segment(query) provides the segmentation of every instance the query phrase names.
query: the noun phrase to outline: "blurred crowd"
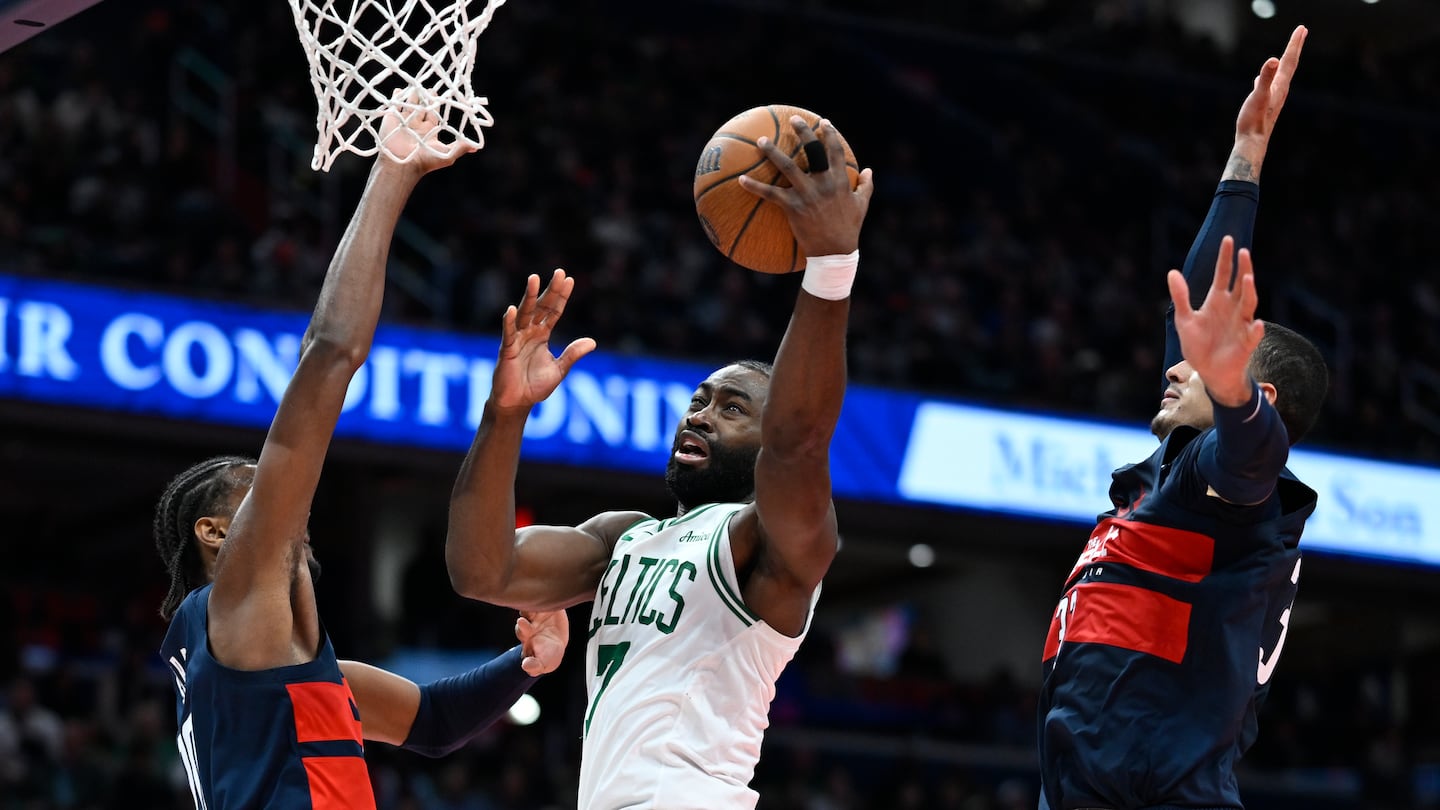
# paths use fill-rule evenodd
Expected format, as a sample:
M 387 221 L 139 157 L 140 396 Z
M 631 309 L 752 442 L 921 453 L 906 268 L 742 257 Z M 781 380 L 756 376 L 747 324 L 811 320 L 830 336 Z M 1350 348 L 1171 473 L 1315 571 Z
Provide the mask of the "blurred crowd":
M 895 15 L 858 0 L 825 6 L 875 16 L 860 24 L 805 3 L 698 3 L 682 12 L 648 1 L 572 14 L 547 1 L 504 6 L 483 38 L 476 84 L 497 118 L 483 153 L 427 180 L 412 202 L 395 256 L 388 318 L 491 333 L 526 274 L 565 265 L 580 282 L 564 328 L 613 350 L 714 360 L 771 355 L 797 282 L 738 270 L 706 243 L 691 206 L 692 167 L 707 136 L 731 115 L 762 102 L 796 102 L 831 115 L 878 180 L 853 307 L 850 354 L 853 379 L 1019 406 L 1142 420 L 1154 413 L 1166 269 L 1181 263 L 1224 164 L 1239 103 L 1263 57 L 1282 48 L 1288 30 L 1246 27 L 1228 50 L 1127 3 L 923 4 Z M 329 177 L 310 172 L 314 95 L 288 8 L 278 3 L 239 12 L 215 4 L 146 2 L 92 12 L 0 59 L 0 269 L 309 308 L 366 169 L 363 158 L 342 158 Z M 1326 351 L 1335 384 L 1313 441 L 1366 453 L 1434 460 L 1440 457 L 1440 275 L 1424 241 L 1440 208 L 1440 114 L 1411 100 L 1435 95 L 1438 59 L 1434 48 L 1382 49 L 1334 29 L 1314 31 L 1266 168 L 1256 247 L 1262 314 L 1304 330 Z M 87 38 L 85 26 L 106 24 L 105 41 Z

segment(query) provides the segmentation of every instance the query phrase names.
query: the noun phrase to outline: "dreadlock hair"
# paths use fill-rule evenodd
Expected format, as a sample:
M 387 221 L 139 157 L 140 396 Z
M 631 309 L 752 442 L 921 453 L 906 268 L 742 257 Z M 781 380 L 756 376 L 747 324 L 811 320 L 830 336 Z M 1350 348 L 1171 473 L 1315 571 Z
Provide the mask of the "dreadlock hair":
M 1327 392 L 1329 377 L 1323 356 L 1317 347 L 1307 339 L 1290 329 L 1266 320 L 1264 335 L 1250 360 L 1250 372 L 1256 381 L 1272 383 L 1277 391 L 1274 406 L 1287 430 L 1289 442 L 1292 446 L 1301 440 L 1318 418 Z
M 222 515 L 228 507 L 228 500 L 237 487 L 248 486 L 253 482 L 253 473 L 247 467 L 256 463 L 255 459 L 239 456 L 217 456 L 196 464 L 172 479 L 164 491 L 156 508 L 153 525 L 153 534 L 157 549 L 170 576 L 169 590 L 160 608 L 160 615 L 168 622 L 186 595 L 192 590 L 203 585 L 206 578 L 204 562 L 194 537 L 194 525 L 201 517 Z

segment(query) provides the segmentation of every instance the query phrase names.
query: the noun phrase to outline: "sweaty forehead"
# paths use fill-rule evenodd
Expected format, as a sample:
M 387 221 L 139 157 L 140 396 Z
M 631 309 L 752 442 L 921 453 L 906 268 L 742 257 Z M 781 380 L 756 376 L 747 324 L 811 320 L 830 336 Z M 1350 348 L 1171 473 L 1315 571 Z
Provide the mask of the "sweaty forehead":
M 710 375 L 702 384 L 713 390 L 725 388 L 738 389 L 753 399 L 759 400 L 765 397 L 769 386 L 769 378 L 761 372 L 738 365 L 732 365 L 721 368 Z

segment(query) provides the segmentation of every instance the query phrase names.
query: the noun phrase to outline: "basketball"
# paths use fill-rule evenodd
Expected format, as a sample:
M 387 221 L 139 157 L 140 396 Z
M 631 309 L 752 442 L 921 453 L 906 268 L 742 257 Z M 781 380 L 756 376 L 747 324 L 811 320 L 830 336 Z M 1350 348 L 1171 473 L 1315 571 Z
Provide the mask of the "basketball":
M 770 138 L 782 152 L 790 156 L 803 171 L 809 168 L 800 139 L 789 122 L 791 115 L 799 115 L 816 131 L 822 117 L 813 112 L 789 105 L 770 105 L 748 109 L 723 124 L 703 147 L 695 172 L 693 194 L 700 223 L 713 245 L 734 262 L 752 270 L 773 274 L 790 273 L 804 268 L 806 257 L 800 253 L 782 208 L 745 190 L 737 181 L 742 174 L 764 183 L 790 186 L 788 179 L 761 153 L 756 140 L 762 136 Z M 841 137 L 851 188 L 858 184 L 859 168 L 851 148 Z

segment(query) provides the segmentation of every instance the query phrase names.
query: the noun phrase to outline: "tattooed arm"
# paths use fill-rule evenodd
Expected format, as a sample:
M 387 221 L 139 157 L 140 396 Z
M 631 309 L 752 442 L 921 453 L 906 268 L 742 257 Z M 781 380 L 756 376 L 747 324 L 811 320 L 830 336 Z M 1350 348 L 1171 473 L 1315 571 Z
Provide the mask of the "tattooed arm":
M 1183 273 L 1189 287 L 1192 308 L 1200 306 L 1210 287 L 1222 238 L 1232 236 L 1236 250 L 1250 246 L 1258 200 L 1258 181 L 1272 132 L 1285 101 L 1308 31 L 1301 25 L 1295 29 L 1282 56 L 1265 61 L 1237 117 L 1234 145 L 1210 210 L 1186 258 Z M 1173 304 L 1166 315 L 1166 343 L 1161 382 L 1162 389 L 1170 385 L 1164 373 L 1183 358 L 1176 330 Z

